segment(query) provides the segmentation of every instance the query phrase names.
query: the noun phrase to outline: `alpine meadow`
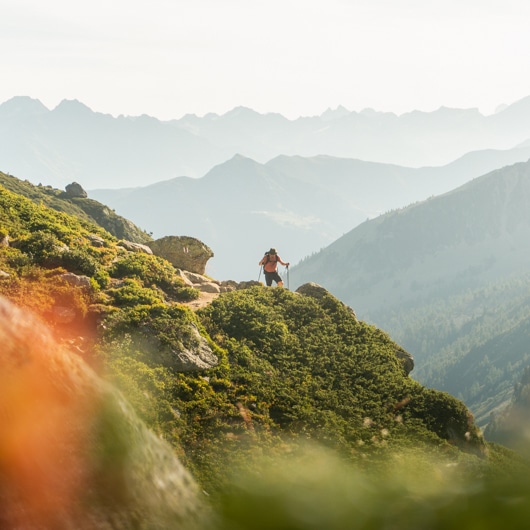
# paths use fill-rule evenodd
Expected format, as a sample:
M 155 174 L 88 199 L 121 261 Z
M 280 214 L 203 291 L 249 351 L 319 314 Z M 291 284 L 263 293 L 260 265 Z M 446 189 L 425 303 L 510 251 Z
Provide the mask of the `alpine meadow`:
M 148 116 L 116 118 L 95 112 L 77 101 L 65 101 L 50 112 L 40 101 L 19 96 L 0 105 L 0 135 L 8 149 L 0 151 L 0 526 L 7 529 L 264 530 L 380 530 L 527 529 L 530 522 L 530 165 L 528 97 L 486 118 L 475 110 L 444 109 L 402 115 L 341 109 L 296 120 L 239 107 L 224 115 L 188 116 L 167 123 Z M 288 265 L 278 266 L 284 286 L 267 287 L 259 261 L 272 246 Z

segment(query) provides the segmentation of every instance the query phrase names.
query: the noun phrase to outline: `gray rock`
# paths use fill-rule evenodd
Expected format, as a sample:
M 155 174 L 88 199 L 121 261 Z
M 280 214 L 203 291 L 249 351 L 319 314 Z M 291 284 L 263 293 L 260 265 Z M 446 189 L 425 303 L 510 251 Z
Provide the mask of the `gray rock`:
M 88 196 L 87 192 L 83 189 L 81 185 L 76 182 L 72 182 L 72 183 L 67 185 L 65 188 L 66 193 L 68 197 L 75 198 L 84 198 L 88 197 Z
M 325 296 L 330 294 L 325 288 L 316 283 L 312 282 L 309 282 L 304 284 L 297 288 L 296 292 L 308 296 L 321 300 Z
M 204 275 L 184 270 L 186 271 L 181 271 L 182 275 L 188 279 L 191 283 L 195 285 L 199 285 L 209 283 L 213 282 L 212 281 L 212 280 Z
M 106 246 L 106 243 L 104 239 L 94 234 L 90 234 L 89 233 L 88 238 L 92 246 L 101 248 Z
M 200 284 L 197 288 L 202 292 L 209 293 L 219 293 L 221 292 L 221 288 L 218 283 L 217 285 L 215 282 L 209 282 L 207 283 Z
M 213 352 L 205 338 L 201 336 L 197 328 L 194 324 L 190 324 L 194 346 L 190 346 L 177 350 L 169 350 L 164 355 L 165 365 L 178 372 L 185 372 L 205 370 L 213 367 L 217 365 L 219 361 L 217 357 Z
M 69 272 L 60 275 L 59 277 L 71 285 L 77 287 L 81 287 L 87 289 L 92 289 L 91 282 L 89 277 L 82 275 L 77 275 L 73 273 Z
M 326 296 L 334 296 L 323 287 L 316 283 L 312 282 L 307 283 L 302 285 L 296 289 L 297 293 L 312 297 L 318 300 L 322 300 Z M 333 297 L 349 311 L 356 320 L 357 318 L 355 312 L 352 308 L 346 305 L 334 297 Z
M 120 240 L 117 245 L 120 246 L 131 252 L 143 253 L 151 255 L 154 254 L 150 247 L 146 245 L 125 240 Z
M 239 285 L 237 281 L 231 280 L 225 280 L 220 282 L 222 292 L 237 290 Z
M 191 287 L 195 286 L 194 285 L 194 283 L 189 279 L 188 274 L 186 271 L 182 271 L 181 269 L 177 269 L 177 273 L 179 277 L 183 280 L 185 285 Z

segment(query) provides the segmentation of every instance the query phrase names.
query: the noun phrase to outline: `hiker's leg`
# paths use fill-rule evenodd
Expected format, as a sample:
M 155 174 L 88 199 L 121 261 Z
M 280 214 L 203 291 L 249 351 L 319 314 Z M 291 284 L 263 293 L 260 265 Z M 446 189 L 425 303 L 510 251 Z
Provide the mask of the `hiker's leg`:
M 279 287 L 283 287 L 283 281 L 279 281 L 278 283 L 277 281 L 277 286 Z

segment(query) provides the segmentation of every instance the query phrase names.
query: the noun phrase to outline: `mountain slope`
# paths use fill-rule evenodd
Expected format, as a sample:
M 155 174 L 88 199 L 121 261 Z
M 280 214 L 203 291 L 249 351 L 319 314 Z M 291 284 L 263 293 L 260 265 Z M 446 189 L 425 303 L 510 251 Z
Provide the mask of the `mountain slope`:
M 91 341 L 85 343 L 82 355 L 89 360 L 98 350 L 107 370 L 121 383 L 143 420 L 175 443 L 178 439 L 186 455 L 185 461 L 209 488 L 219 489 L 227 478 L 223 474 L 248 452 L 247 443 L 273 447 L 283 436 L 296 444 L 307 437 L 348 452 L 362 442 L 368 450 L 380 443 L 377 433 L 382 428 L 393 445 L 408 444 L 411 437 L 424 448 L 433 447 L 483 453 L 483 442 L 464 405 L 450 396 L 426 389 L 408 377 L 399 348 L 385 333 L 358 320 L 350 309 L 325 291 L 298 293 L 260 286 L 221 294 L 211 305 L 195 314 L 178 302 L 189 294 L 176 273 L 166 262 L 154 256 L 129 253 L 93 225 L 27 200 L 0 187 L 0 223 L 9 243 L 0 247 L 0 268 L 3 272 L 0 293 L 50 320 L 57 337 L 71 339 L 74 332 L 82 330 Z M 175 361 L 188 350 L 209 347 L 218 364 L 204 372 L 183 370 Z M 66 324 L 49 317 L 53 306 L 69 304 L 75 309 L 74 321 Z M 93 280 L 82 288 L 62 279 L 65 268 L 71 273 L 87 275 Z M 106 247 L 91 247 L 90 230 L 96 230 L 106 242 Z M 234 445 L 225 447 L 221 442 L 227 434 L 232 433 Z M 218 470 L 211 467 L 220 458 Z
M 488 421 L 490 412 L 507 401 L 518 371 L 527 358 L 526 352 L 519 349 L 509 353 L 509 341 L 495 342 L 495 337 L 523 325 L 527 317 L 530 253 L 527 243 L 530 233 L 530 163 L 520 163 L 484 175 L 451 192 L 364 223 L 292 270 L 291 278 L 295 285 L 311 280 L 321 284 L 354 308 L 358 314 L 386 330 L 410 351 L 418 361 L 415 375 L 420 381 L 460 396 L 480 418 L 482 424 Z
M 61 500 L 46 513 L 53 521 L 74 524 L 86 512 L 88 501 L 96 500 L 98 522 L 144 529 L 170 527 L 203 529 L 202 501 L 214 510 L 215 528 L 322 528 L 333 530 L 351 526 L 352 519 L 372 528 L 405 527 L 420 530 L 435 521 L 451 529 L 465 512 L 466 522 L 479 521 L 481 528 L 498 528 L 498 520 L 491 526 L 491 509 L 504 521 L 527 520 L 527 503 L 516 501 L 528 494 L 528 465 L 504 448 L 485 443 L 465 404 L 445 393 L 429 389 L 408 377 L 403 355 L 406 352 L 378 328 L 358 320 L 352 309 L 318 286 L 307 285 L 298 292 L 259 286 L 223 293 L 207 307 L 195 313 L 179 301 L 187 293 L 175 270 L 166 261 L 120 248 L 113 237 L 89 222 L 35 203 L 0 186 L 0 293 L 27 311 L 31 308 L 39 320 L 48 316 L 47 304 L 67 304 L 77 309 L 74 322 L 48 320 L 48 327 L 64 348 L 76 348 L 71 368 L 63 378 L 60 371 L 67 368 L 58 356 L 41 347 L 52 343 L 43 339 L 42 322 L 22 320 L 20 310 L 12 312 L 20 327 L 0 326 L 11 347 L 1 351 L 11 369 L 30 375 L 37 383 L 23 386 L 40 398 L 33 422 L 17 417 L 12 406 L 4 407 L 7 426 L 19 418 L 30 433 L 51 426 L 54 436 L 71 431 L 73 441 L 95 445 L 86 475 L 63 462 L 82 462 L 83 453 L 62 439 L 30 466 L 32 455 L 41 456 L 48 437 L 20 436 L 23 431 L 10 432 L 2 440 L 0 497 L 8 503 L 0 521 L 13 514 L 19 524 L 27 514 L 9 471 L 19 465 L 26 489 L 45 492 L 45 499 Z M 85 422 L 78 412 L 72 421 L 63 421 L 65 404 L 92 393 L 80 367 L 83 358 L 120 388 L 134 409 L 135 415 L 120 395 L 101 394 L 105 412 L 101 422 Z M 174 362 L 192 349 L 210 350 L 218 363 L 209 368 L 190 370 Z M 73 491 L 55 478 L 72 472 L 85 512 L 77 512 L 73 503 L 62 503 Z M 199 505 L 187 500 L 197 490 L 180 468 L 166 445 L 169 444 L 208 496 L 201 497 Z M 1 384 L 0 395 L 11 395 L 20 402 L 20 387 Z M 35 342 L 15 331 L 30 328 L 37 336 Z M 91 235 L 97 234 L 106 244 L 92 247 Z M 29 516 L 31 528 L 43 528 L 42 522 Z M 92 520 L 80 519 L 79 528 L 89 528 Z M 38 360 L 37 371 L 27 367 L 33 358 Z M 90 281 L 70 284 L 87 274 Z M 47 394 L 44 379 L 55 389 Z M 17 451 L 5 453 L 10 441 Z

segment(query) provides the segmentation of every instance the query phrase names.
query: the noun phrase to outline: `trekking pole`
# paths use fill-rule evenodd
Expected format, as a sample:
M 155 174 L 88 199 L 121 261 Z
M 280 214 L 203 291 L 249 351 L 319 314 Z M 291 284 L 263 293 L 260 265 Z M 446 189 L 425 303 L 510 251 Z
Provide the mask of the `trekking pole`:
M 286 266 L 287 272 L 286 271 L 287 278 L 287 289 L 290 290 L 289 273 L 289 266 L 288 265 Z
M 258 283 L 260 280 L 262 270 L 261 266 L 260 268 L 258 278 Z

